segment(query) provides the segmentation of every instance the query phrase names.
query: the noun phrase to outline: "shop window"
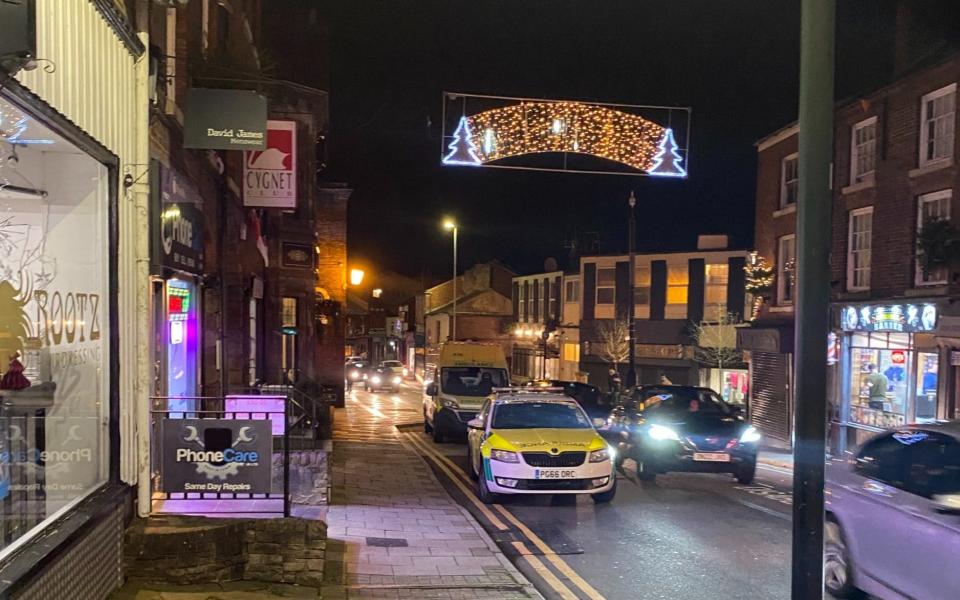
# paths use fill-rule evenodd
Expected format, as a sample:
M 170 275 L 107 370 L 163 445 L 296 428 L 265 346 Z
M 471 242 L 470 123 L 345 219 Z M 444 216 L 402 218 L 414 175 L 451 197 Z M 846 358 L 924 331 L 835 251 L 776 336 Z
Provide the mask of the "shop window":
M 918 233 L 928 223 L 940 220 L 950 220 L 951 216 L 950 206 L 952 197 L 952 190 L 944 190 L 920 196 L 918 200 L 918 214 L 917 227 Z M 921 257 L 918 256 L 916 271 L 916 285 L 942 285 L 947 283 L 948 269 L 944 266 L 930 266 L 925 269 Z
M 580 289 L 578 280 L 565 281 L 565 302 L 570 303 L 574 303 L 579 302 L 580 296 Z
M 796 204 L 798 196 L 798 154 L 793 154 L 786 157 L 782 160 L 781 171 L 781 184 L 780 205 L 782 209 Z
M 851 168 L 850 181 L 851 185 L 873 180 L 875 167 L 876 147 L 877 117 L 875 116 L 853 125 L 851 136 Z
M 795 235 L 792 234 L 779 238 L 778 243 L 777 276 L 777 296 L 778 304 L 784 306 L 793 304 L 794 300 L 795 287 L 796 281 L 795 276 L 796 258 Z
M 651 270 L 649 266 L 638 266 L 636 270 L 635 278 L 634 297 L 634 301 L 637 306 L 644 307 L 649 306 L 650 302 L 651 276 Z
M 848 237 L 847 275 L 847 288 L 851 291 L 868 290 L 870 286 L 873 206 L 854 210 L 849 212 Z
M 954 151 L 954 141 L 956 84 L 952 84 L 923 96 L 921 104 L 921 119 L 920 156 L 919 163 L 921 167 L 934 162 L 951 158 Z
M 729 276 L 729 264 L 706 264 L 705 269 L 705 305 L 704 320 L 716 322 L 721 320 L 727 314 L 727 292 Z
M 48 127 L 25 108 L 8 101 L 0 89 L 0 113 L 4 125 L 15 124 L 20 141 L 32 141 L 17 146 L 14 161 L 10 144 L 0 144 L 0 372 L 0 435 L 2 455 L 0 475 L 0 557 L 8 556 L 12 545 L 41 533 L 72 505 L 100 488 L 107 480 L 109 456 L 120 451 L 110 446 L 111 407 L 113 402 L 110 364 L 118 359 L 110 354 L 112 298 L 109 288 L 108 259 L 110 255 L 109 234 L 110 179 L 108 169 Z M 187 328 L 160 321 L 160 334 L 166 330 L 189 335 Z
M 614 303 L 615 297 L 615 268 L 599 268 L 597 271 L 597 280 L 596 305 L 609 305 Z

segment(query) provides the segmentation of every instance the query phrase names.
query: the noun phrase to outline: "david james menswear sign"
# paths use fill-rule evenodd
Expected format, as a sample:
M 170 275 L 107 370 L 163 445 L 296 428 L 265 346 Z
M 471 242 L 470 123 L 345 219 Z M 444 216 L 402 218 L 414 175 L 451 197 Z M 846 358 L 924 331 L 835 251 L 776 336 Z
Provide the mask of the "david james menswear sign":
M 241 150 L 262 150 L 266 148 L 267 103 L 265 98 L 255 92 L 247 90 L 233 90 L 192 88 L 187 91 L 187 99 L 184 128 L 184 147 L 198 149 Z
M 162 423 L 163 450 L 162 465 L 162 489 L 168 493 L 206 492 L 211 493 L 271 493 L 272 437 L 270 420 L 192 419 L 164 419 Z
M 251 207 L 296 209 L 296 121 L 276 121 L 270 120 L 267 125 L 267 141 L 265 151 L 244 151 L 243 196 L 244 205 Z

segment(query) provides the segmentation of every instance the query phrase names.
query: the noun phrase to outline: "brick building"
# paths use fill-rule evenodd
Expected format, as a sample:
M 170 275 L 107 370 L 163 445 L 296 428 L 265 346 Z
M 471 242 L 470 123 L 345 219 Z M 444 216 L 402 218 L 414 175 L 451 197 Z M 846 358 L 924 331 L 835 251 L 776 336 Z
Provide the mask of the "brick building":
M 939 261 L 939 252 L 928 261 L 917 242 L 938 227 L 947 231 L 960 206 L 954 193 L 960 174 L 956 167 L 956 87 L 960 77 L 960 54 L 928 60 L 901 73 L 894 82 L 867 95 L 838 105 L 835 116 L 833 225 L 831 263 L 832 329 L 828 345 L 831 440 L 834 450 L 848 448 L 881 428 L 956 416 L 957 370 L 950 363 L 960 345 L 960 310 L 952 304 L 960 289 L 955 260 Z M 776 284 L 757 321 L 740 335 L 741 347 L 750 351 L 753 405 L 758 408 L 771 407 L 769 412 L 751 415 L 770 433 L 790 435 L 793 262 L 795 258 L 795 152 L 798 131 L 795 125 L 758 142 L 756 251 L 776 266 Z M 781 421 L 773 427 L 765 421 L 773 415 Z

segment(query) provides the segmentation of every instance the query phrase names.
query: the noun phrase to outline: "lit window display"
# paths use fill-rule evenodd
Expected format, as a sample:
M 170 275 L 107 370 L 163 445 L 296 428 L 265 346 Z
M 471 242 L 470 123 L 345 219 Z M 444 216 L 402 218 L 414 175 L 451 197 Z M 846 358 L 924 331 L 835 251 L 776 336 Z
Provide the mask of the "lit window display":
M 0 376 L 0 556 L 6 554 L 106 482 L 108 474 L 110 383 L 110 299 L 108 271 L 108 216 L 110 199 L 107 168 L 45 126 L 28 111 L 0 97 Z

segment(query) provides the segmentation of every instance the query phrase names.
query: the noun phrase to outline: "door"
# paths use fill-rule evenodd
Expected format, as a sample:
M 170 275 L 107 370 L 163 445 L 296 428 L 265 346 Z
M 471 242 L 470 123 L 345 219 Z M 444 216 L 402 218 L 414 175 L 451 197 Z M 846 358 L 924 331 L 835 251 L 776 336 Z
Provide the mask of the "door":
M 483 422 L 483 427 L 478 429 L 472 428 L 468 428 L 468 437 L 467 442 L 469 446 L 469 454 L 471 461 L 469 468 L 472 468 L 474 473 L 480 474 L 482 471 L 482 462 L 481 445 L 487 436 L 488 424 L 488 419 L 491 409 L 491 401 L 486 400 L 476 418 Z
M 846 512 L 851 516 L 849 532 L 858 552 L 854 559 L 865 574 L 904 596 L 934 600 L 953 598 L 960 587 L 960 574 L 952 563 L 960 552 L 960 515 L 939 513 L 932 500 L 933 495 L 960 491 L 960 450 L 956 441 L 935 431 L 905 430 L 883 435 L 867 444 L 858 456 L 855 470 L 858 485 L 850 498 L 858 506 L 850 506 Z

